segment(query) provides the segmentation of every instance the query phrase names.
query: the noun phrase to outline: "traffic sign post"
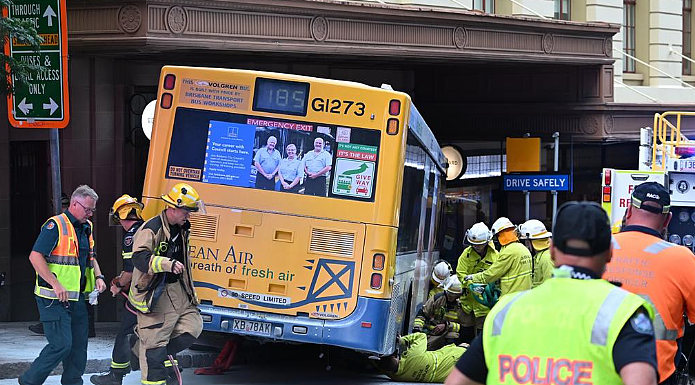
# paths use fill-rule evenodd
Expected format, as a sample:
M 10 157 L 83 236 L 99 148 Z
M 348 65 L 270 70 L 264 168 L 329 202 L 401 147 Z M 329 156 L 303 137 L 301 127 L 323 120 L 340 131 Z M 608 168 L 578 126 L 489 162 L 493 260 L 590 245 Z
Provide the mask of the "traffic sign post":
M 8 95 L 8 115 L 11 125 L 20 128 L 65 128 L 69 121 L 69 102 L 67 80 L 67 41 L 66 0 L 14 0 L 14 4 L 5 11 L 11 17 L 30 21 L 35 27 L 43 40 L 39 53 L 33 52 L 31 46 L 22 43 L 11 37 L 5 45 L 5 54 L 18 60 L 43 66 L 43 70 L 32 75 L 26 84 L 20 86 L 13 82 L 15 89 L 14 95 Z

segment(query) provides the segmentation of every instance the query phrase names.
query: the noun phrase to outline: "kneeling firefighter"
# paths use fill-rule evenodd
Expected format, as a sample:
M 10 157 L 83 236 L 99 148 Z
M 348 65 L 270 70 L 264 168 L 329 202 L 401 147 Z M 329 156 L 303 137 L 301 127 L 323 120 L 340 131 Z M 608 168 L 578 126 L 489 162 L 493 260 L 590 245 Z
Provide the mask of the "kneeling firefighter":
M 161 197 L 168 206 L 159 215 L 145 222 L 135 234 L 132 259 L 135 266 L 129 296 L 129 303 L 138 311 L 137 320 L 137 333 L 140 339 L 139 352 L 142 384 L 155 385 L 182 382 L 175 357 L 177 353 L 189 347 L 202 332 L 202 319 L 196 308 L 198 301 L 195 293 L 187 254 L 190 224 L 188 220 L 190 213 L 198 211 L 203 205 L 198 194 L 193 187 L 184 183 L 177 183 L 169 192 Z

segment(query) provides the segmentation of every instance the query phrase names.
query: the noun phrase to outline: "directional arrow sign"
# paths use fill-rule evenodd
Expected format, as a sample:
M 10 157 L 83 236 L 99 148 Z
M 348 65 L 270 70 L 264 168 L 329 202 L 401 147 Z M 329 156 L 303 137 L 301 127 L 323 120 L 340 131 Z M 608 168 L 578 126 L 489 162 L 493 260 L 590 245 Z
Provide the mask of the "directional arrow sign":
M 31 47 L 12 38 L 5 44 L 5 54 L 21 61 L 38 64 L 44 67 L 43 71 L 33 74 L 27 84 L 15 87 L 15 94 L 8 97 L 8 118 L 13 126 L 21 128 L 64 128 L 69 122 L 69 102 L 67 80 L 67 41 L 66 0 L 14 0 L 12 5 L 3 10 L 3 16 L 7 16 L 30 21 L 36 28 L 43 40 L 40 53 L 32 52 Z

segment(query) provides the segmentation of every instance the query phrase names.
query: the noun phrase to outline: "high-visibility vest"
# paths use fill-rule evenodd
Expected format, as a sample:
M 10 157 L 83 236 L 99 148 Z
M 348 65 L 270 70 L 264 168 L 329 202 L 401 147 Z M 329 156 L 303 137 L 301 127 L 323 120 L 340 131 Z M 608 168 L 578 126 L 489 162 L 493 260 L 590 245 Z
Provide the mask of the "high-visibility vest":
M 67 215 L 65 213 L 49 218 L 56 224 L 59 236 L 57 244 L 52 250 L 50 255 L 46 255 L 45 259 L 50 271 L 56 276 L 58 280 L 68 293 L 68 300 L 75 301 L 79 300 L 81 278 L 81 274 L 79 262 L 79 241 L 75 230 Z M 86 282 L 83 293 L 87 294 L 94 290 L 95 282 L 95 278 L 93 266 L 93 252 L 94 242 L 92 233 L 90 230 L 89 241 L 89 254 L 87 257 L 84 275 Z M 58 299 L 53 289 L 44 281 L 39 279 L 39 276 L 37 272 L 35 291 L 37 296 L 49 299 Z M 88 221 L 91 231 L 92 227 L 92 223 Z
M 601 279 L 583 280 L 568 278 L 568 272 L 564 271 L 564 277 L 558 277 L 560 271 L 556 269 L 556 276 L 534 289 L 502 297 L 489 314 L 485 322 L 483 344 L 488 371 L 487 384 L 553 384 L 568 383 L 623 384 L 613 362 L 612 350 L 619 333 L 639 307 L 644 307 L 653 319 L 653 310 L 643 299 Z

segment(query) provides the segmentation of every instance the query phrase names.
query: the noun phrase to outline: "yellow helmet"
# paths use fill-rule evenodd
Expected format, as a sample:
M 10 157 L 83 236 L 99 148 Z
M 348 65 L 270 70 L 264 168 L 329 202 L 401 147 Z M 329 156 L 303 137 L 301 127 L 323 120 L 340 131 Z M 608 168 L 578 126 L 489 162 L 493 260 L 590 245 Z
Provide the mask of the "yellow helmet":
M 117 199 L 112 206 L 110 213 L 110 218 L 113 224 L 117 224 L 134 214 L 136 218 L 132 218 L 142 220 L 141 212 L 143 208 L 143 204 L 141 203 L 135 198 L 127 194 L 124 194 Z
M 199 195 L 193 187 L 185 183 L 178 183 L 166 194 L 160 197 L 170 206 L 176 208 L 182 208 L 191 211 L 196 212 L 200 209 L 201 201 Z

